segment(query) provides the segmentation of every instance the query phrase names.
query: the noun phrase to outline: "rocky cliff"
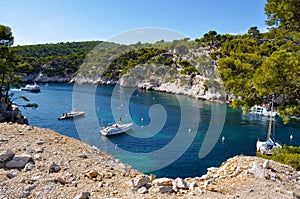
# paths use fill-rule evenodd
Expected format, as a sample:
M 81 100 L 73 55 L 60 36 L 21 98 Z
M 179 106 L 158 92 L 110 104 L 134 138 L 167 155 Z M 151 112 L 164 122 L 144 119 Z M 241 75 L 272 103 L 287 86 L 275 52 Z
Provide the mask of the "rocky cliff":
M 288 166 L 256 157 L 238 156 L 231 158 L 217 168 L 208 168 L 207 175 L 191 178 L 181 179 L 157 178 L 153 175 L 147 176 L 133 169 L 94 147 L 88 145 L 77 140 L 63 136 L 51 130 L 24 125 L 9 123 L 0 123 L 0 198 L 120 198 L 276 198 L 280 199 L 289 198 L 300 198 L 300 173 Z
M 218 78 L 216 74 L 216 62 L 210 58 L 208 50 L 204 48 L 190 49 L 185 48 L 185 52 L 183 53 L 176 50 L 172 50 L 167 53 L 162 53 L 152 58 L 145 64 L 140 64 L 127 70 L 125 74 L 120 79 L 120 85 L 126 87 L 137 87 L 141 89 L 152 90 L 177 94 L 181 94 L 191 96 L 199 99 L 206 100 L 225 102 L 226 95 L 222 83 L 221 79 Z M 88 76 L 80 72 L 70 81 L 81 84 L 85 83 L 98 84 L 116 84 L 119 79 L 112 79 L 105 77 L 94 71 L 96 66 L 91 69 L 85 68 L 84 63 L 80 71 L 84 71 L 89 74 L 95 74 Z M 171 64 L 166 65 L 159 62 L 159 60 L 163 59 L 171 60 Z M 183 59 L 188 66 L 179 65 Z M 106 67 L 102 68 L 98 71 L 106 71 Z

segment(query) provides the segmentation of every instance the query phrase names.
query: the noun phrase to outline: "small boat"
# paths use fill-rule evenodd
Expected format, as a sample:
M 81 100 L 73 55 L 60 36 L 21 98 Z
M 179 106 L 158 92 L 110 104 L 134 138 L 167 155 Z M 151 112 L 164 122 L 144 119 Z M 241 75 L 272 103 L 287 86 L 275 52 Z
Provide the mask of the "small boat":
M 124 123 L 126 124 L 118 123 L 114 123 L 113 125 L 105 127 L 102 130 L 101 128 L 100 134 L 106 136 L 115 135 L 119 134 L 124 133 L 130 130 L 133 125 L 133 123 Z
M 269 113 L 270 118 L 268 127 L 267 140 L 265 141 L 257 141 L 256 146 L 257 150 L 255 151 L 262 153 L 260 154 L 272 155 L 272 149 L 278 148 L 282 148 L 281 144 L 280 144 L 276 141 L 271 138 L 271 133 L 273 117 L 275 117 L 273 113 L 273 102 L 272 100 L 271 111 L 269 111 Z
M 62 120 L 71 119 L 79 117 L 84 116 L 85 112 L 74 111 L 70 111 L 72 112 L 65 113 L 64 112 L 62 116 L 58 118 L 58 120 Z
M 37 92 L 40 92 L 41 90 L 40 86 L 39 86 L 36 84 L 28 84 L 24 87 L 21 87 L 21 91 Z
M 269 109 L 268 108 L 266 105 L 260 106 L 261 105 L 256 105 L 252 107 L 251 106 L 250 113 L 252 114 L 256 114 L 264 116 L 268 116 L 272 115 L 272 117 L 275 117 L 279 115 L 277 111 L 273 110 L 272 111 Z
M 105 127 L 104 127 L 100 130 L 100 134 L 104 136 L 116 135 L 119 134 L 124 133 L 130 130 L 133 125 L 133 123 L 123 123 L 122 118 L 122 109 L 123 105 L 121 103 L 120 110 L 120 119 L 118 123 L 115 123 L 109 126 Z

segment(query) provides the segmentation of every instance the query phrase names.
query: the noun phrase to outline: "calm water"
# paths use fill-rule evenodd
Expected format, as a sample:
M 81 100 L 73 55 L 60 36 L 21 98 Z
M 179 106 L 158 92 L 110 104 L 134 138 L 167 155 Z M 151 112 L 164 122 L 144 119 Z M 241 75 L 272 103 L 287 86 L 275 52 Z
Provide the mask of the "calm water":
M 206 173 L 206 168 L 219 165 L 228 158 L 238 154 L 249 155 L 255 155 L 256 146 L 255 145 L 257 138 L 265 139 L 269 120 L 264 117 L 255 117 L 251 115 L 242 115 L 240 111 L 235 111 L 225 105 L 200 101 L 184 96 L 180 96 L 164 93 L 127 89 L 115 90 L 116 94 L 122 92 L 121 104 L 119 94 L 114 98 L 114 86 L 100 86 L 96 87 L 82 86 L 73 91 L 73 85 L 65 84 L 41 85 L 42 93 L 31 93 L 14 90 L 15 97 L 25 95 L 34 103 L 38 103 L 39 107 L 35 109 L 27 108 L 22 108 L 22 113 L 29 118 L 30 125 L 52 129 L 64 135 L 82 140 L 107 152 L 136 169 L 146 173 L 153 173 L 158 176 L 177 177 L 188 177 L 199 176 Z M 300 123 L 292 122 L 287 125 L 283 124 L 279 118 L 274 123 L 276 138 L 283 144 L 300 145 Z M 99 135 L 100 126 L 109 124 L 118 119 L 122 111 L 122 120 L 135 122 L 133 129 L 127 133 L 107 138 Z M 62 113 L 70 111 L 74 107 L 86 112 L 85 117 L 74 120 L 57 121 L 57 119 Z M 202 145 L 206 149 L 212 146 L 212 150 L 203 158 L 199 158 L 199 152 Z M 224 124 L 219 136 L 218 127 L 222 127 L 222 110 L 226 115 Z M 293 141 L 288 139 L 292 133 Z M 224 135 L 225 142 L 220 141 Z M 204 138 L 208 144 L 208 147 L 204 143 Z M 22 105 L 23 101 L 16 101 Z M 130 102 L 127 108 L 126 101 Z M 121 110 L 120 105 L 125 104 Z

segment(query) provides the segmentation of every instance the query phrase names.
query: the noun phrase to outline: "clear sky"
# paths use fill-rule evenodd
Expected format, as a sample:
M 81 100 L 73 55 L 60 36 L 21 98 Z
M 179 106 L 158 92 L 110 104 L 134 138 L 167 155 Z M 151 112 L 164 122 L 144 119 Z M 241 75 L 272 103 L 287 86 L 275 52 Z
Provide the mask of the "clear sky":
M 267 0 L 80 0 L 0 0 L 0 24 L 6 25 L 12 28 L 15 39 L 15 45 L 19 45 L 43 43 L 53 43 L 71 41 L 107 40 L 116 35 L 134 29 L 149 27 L 156 27 L 169 29 L 177 31 L 192 39 L 201 37 L 210 30 L 215 30 L 219 33 L 245 33 L 252 26 L 257 26 L 261 30 L 265 30 L 265 24 L 266 16 L 264 13 L 264 6 Z

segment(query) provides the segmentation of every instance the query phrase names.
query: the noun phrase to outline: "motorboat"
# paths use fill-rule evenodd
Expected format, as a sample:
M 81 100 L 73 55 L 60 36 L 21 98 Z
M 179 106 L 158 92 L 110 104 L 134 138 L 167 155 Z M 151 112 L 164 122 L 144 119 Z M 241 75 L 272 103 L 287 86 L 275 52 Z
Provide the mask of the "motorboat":
M 268 116 L 272 115 L 270 116 L 275 117 L 279 115 L 277 111 L 273 110 L 271 110 L 265 105 L 259 106 L 261 105 L 256 105 L 252 107 L 251 106 L 250 112 L 251 114 L 255 114 L 264 116 Z
M 24 87 L 21 87 L 21 91 L 37 92 L 40 92 L 41 90 L 40 86 L 39 86 L 36 84 L 28 84 Z
M 58 120 L 62 120 L 71 119 L 84 116 L 85 112 L 73 111 L 65 113 L 64 112 L 62 116 L 58 118 Z
M 124 133 L 130 130 L 133 125 L 133 123 L 124 123 L 126 124 L 119 123 L 115 123 L 111 125 L 103 128 L 100 130 L 100 134 L 106 136 L 115 135 L 119 134 Z

